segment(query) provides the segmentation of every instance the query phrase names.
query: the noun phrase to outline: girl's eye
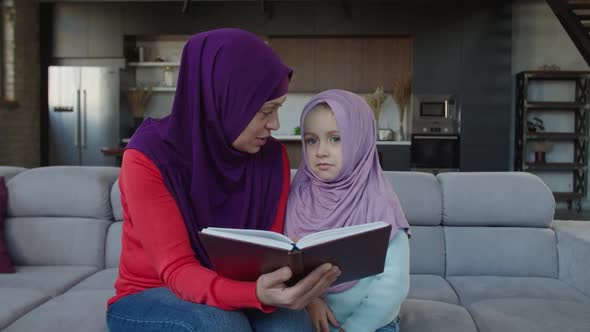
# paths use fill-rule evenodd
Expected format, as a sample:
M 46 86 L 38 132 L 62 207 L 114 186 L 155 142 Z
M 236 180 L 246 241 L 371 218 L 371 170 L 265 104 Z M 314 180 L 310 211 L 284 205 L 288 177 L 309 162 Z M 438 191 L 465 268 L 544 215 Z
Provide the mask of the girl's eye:
M 261 112 L 266 116 L 268 116 L 272 115 L 273 111 L 274 110 L 269 110 L 271 111 L 265 111 Z
M 336 143 L 334 144 L 340 143 L 341 140 L 340 136 L 333 136 L 330 138 L 330 142 L 332 143 Z
M 307 145 L 311 145 L 316 143 L 318 141 L 314 138 L 307 138 L 306 140 L 305 138 L 305 142 Z

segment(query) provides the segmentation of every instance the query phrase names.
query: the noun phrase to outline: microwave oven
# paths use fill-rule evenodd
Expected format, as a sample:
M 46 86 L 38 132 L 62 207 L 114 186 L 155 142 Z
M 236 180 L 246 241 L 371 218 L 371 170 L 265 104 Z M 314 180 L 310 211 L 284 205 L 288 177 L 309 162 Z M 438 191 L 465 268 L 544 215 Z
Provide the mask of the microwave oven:
M 460 127 L 460 107 L 458 97 L 448 94 L 440 94 L 438 95 L 412 95 L 412 133 L 419 134 L 458 134 Z

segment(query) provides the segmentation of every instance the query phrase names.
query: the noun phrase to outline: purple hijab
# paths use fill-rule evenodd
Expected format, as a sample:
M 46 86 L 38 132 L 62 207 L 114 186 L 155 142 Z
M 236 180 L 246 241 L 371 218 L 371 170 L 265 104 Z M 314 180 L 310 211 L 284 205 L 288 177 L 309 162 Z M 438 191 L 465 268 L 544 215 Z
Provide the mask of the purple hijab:
M 286 94 L 292 70 L 283 64 L 278 55 L 256 35 L 239 29 L 218 29 L 194 35 L 184 46 L 175 96 L 170 115 L 160 120 L 146 119 L 130 140 L 127 148 L 139 150 L 152 160 L 162 174 L 165 185 L 176 201 L 183 217 L 196 256 L 203 265 L 212 268 L 211 263 L 198 237 L 198 232 L 207 226 L 252 229 L 269 229 L 274 221 L 280 197 L 283 172 L 282 149 L 278 141 L 269 139 L 256 155 L 237 151 L 231 145 L 266 101 L 274 99 Z
M 398 198 L 389 182 L 385 177 L 379 163 L 376 147 L 376 128 L 371 109 L 361 97 L 351 92 L 340 90 L 328 90 L 319 94 L 307 103 L 302 113 L 300 121 L 303 135 L 305 135 L 304 120 L 308 113 L 319 103 L 327 103 L 334 113 L 340 131 L 343 159 L 342 168 L 334 180 L 324 181 L 315 175 L 304 158 L 292 182 L 287 208 L 285 229 L 287 236 L 299 238 L 314 232 L 377 221 L 383 221 L 392 225 L 391 238 L 401 229 L 409 230 L 409 226 L 399 202 Z M 330 287 L 329 292 L 343 291 L 353 286 L 356 281 Z M 302 135 L 303 155 L 305 156 L 305 144 Z

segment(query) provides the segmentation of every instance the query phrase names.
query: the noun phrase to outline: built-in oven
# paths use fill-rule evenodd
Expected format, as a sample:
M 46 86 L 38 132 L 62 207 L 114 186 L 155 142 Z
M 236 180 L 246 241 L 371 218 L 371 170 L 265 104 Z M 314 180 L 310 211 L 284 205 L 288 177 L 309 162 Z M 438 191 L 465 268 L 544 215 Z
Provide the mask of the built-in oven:
M 460 171 L 460 135 L 432 135 L 412 134 L 410 158 L 411 169 L 415 171 L 423 171 L 437 173 L 441 172 L 456 171 Z
M 457 97 L 451 94 L 413 95 L 412 100 L 412 126 L 410 164 L 411 170 L 431 172 L 435 173 L 460 170 L 460 103 Z

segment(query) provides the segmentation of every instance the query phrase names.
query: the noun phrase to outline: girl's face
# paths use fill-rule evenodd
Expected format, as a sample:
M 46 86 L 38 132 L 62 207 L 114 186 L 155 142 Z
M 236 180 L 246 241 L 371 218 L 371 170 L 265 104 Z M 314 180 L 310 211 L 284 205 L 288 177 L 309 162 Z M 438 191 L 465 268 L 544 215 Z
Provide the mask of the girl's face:
M 246 152 L 252 154 L 257 153 L 266 142 L 271 134 L 271 130 L 278 130 L 280 126 L 278 115 L 279 109 L 286 100 L 286 94 L 280 97 L 266 102 L 254 116 L 245 129 L 241 133 L 237 139 L 232 143 L 232 147 L 239 151 Z
M 331 109 L 324 105 L 319 105 L 309 112 L 304 120 L 304 139 L 307 162 L 312 171 L 321 179 L 326 181 L 334 179 L 338 174 L 342 167 L 342 150 L 340 132 L 334 115 Z

